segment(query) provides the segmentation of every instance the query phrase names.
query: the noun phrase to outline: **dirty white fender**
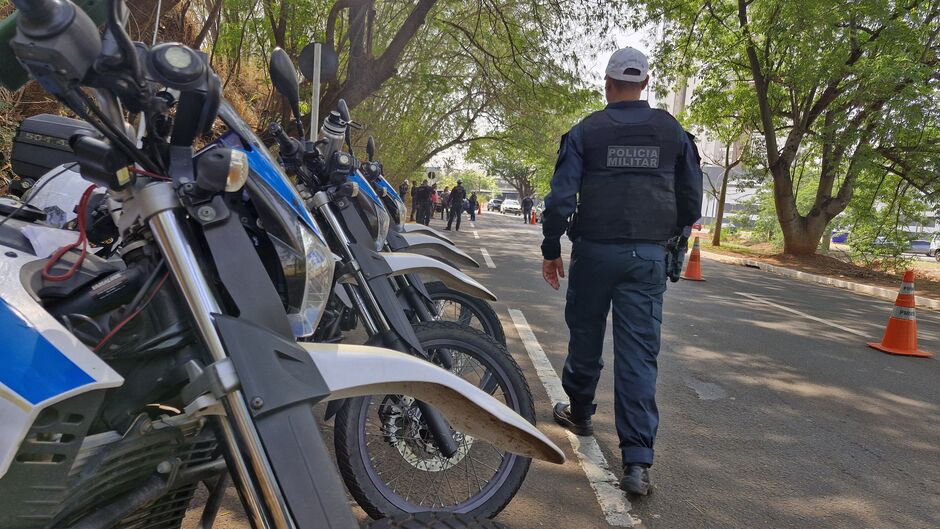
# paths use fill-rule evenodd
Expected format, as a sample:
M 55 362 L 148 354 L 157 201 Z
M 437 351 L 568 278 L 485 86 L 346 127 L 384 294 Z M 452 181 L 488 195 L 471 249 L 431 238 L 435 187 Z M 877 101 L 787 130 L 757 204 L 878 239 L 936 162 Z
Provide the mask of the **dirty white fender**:
M 432 228 L 419 224 L 409 223 L 407 224 L 403 224 L 400 231 L 401 234 L 412 233 L 417 233 L 430 235 L 453 245 L 454 243 L 451 239 L 441 232 Z
M 434 252 L 446 260 L 460 266 L 468 266 L 476 268 L 480 267 L 479 263 L 473 258 L 457 247 L 447 242 L 438 239 L 429 235 L 414 233 L 404 233 L 400 235 L 408 245 L 406 251 L 413 252 L 418 252 L 429 251 Z
M 392 271 L 391 275 L 404 275 L 413 273 L 426 274 L 439 280 L 450 288 L 480 299 L 485 299 L 496 302 L 497 297 L 487 288 L 466 274 L 455 268 L 434 258 L 418 254 L 403 252 L 381 252 L 380 254 L 386 261 Z
M 310 343 L 298 343 L 311 355 L 330 391 L 329 400 L 387 394 L 405 394 L 426 402 L 438 409 L 457 430 L 482 439 L 513 453 L 560 464 L 565 462 L 564 453 L 538 429 L 504 404 L 465 380 L 426 361 L 393 350 L 357 345 Z

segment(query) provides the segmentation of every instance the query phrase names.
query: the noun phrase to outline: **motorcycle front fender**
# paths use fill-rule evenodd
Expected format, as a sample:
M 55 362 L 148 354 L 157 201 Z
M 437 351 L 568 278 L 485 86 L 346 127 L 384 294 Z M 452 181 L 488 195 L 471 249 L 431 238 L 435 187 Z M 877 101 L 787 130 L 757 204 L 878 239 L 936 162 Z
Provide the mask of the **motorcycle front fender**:
M 479 268 L 480 266 L 477 261 L 454 245 L 431 236 L 417 233 L 405 233 L 400 235 L 408 245 L 408 251 L 412 251 L 429 250 L 435 252 L 448 261 L 459 265 L 468 266 Z
M 439 231 L 421 224 L 404 224 L 401 230 L 401 234 L 426 234 L 437 238 L 453 245 L 454 243 L 451 239 Z
M 484 286 L 469 276 L 457 269 L 436 259 L 422 255 L 404 252 L 383 252 L 379 253 L 385 260 L 391 271 L 390 275 L 405 275 L 414 273 L 430 275 L 441 281 L 450 288 L 480 299 L 485 299 L 496 302 L 497 297 Z
M 538 429 L 508 407 L 488 394 L 459 377 L 426 361 L 393 350 L 364 346 L 340 344 L 300 343 L 313 359 L 330 392 L 325 400 L 332 400 L 383 394 L 405 394 L 428 403 L 439 410 L 457 430 L 485 440 L 513 453 L 558 464 L 565 463 L 564 453 Z

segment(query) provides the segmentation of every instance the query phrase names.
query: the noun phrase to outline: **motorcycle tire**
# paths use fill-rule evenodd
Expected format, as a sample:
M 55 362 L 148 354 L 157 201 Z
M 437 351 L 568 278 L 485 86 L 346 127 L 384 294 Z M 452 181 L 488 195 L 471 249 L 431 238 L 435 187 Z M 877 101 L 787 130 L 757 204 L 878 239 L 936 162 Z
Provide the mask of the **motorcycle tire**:
M 335 418 L 334 444 L 338 466 L 349 492 L 368 515 L 374 518 L 431 511 L 455 513 L 487 518 L 494 517 L 510 502 L 522 484 L 531 462 L 529 458 L 502 451 L 486 442 L 454 432 L 459 451 L 450 458 L 443 457 L 432 442 L 413 400 L 402 395 L 380 395 L 349 399 Z M 486 334 L 455 323 L 435 321 L 415 324 L 414 329 L 420 342 L 433 359 L 437 349 L 447 349 L 454 359 L 452 371 L 478 386 L 492 388 L 492 394 L 531 423 L 535 424 L 535 413 L 531 393 L 522 371 L 505 347 Z M 410 482 L 396 481 L 410 473 Z M 476 364 L 484 368 L 482 373 L 475 368 Z M 465 495 L 454 491 L 470 491 Z M 456 490 L 451 480 L 458 482 Z
M 477 298 L 456 290 L 447 287 L 443 282 L 429 282 L 424 285 L 431 298 L 437 305 L 434 310 L 438 317 L 445 318 L 449 313 L 454 312 L 454 319 L 448 318 L 438 321 L 453 321 L 483 331 L 505 347 L 506 345 L 506 338 L 502 323 L 491 304 L 485 300 Z M 446 304 L 452 304 L 457 306 L 453 309 L 449 309 Z
M 395 516 L 371 522 L 365 527 L 369 529 L 508 529 L 506 525 L 484 518 L 479 518 L 462 515 L 456 515 L 441 513 L 428 512 Z

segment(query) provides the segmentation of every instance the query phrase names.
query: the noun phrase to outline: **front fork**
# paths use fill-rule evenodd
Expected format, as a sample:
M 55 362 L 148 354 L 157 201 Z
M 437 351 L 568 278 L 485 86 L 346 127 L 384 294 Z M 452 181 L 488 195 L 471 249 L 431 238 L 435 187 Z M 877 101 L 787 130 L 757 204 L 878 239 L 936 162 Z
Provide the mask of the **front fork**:
M 352 274 L 359 288 L 346 284 L 347 291 L 358 310 L 370 335 L 375 336 L 379 334 L 397 342 L 385 345 L 403 352 L 412 353 L 412 347 L 399 336 L 383 313 L 381 305 L 370 288 L 366 277 L 350 248 L 353 243 L 346 234 L 345 229 L 330 207 L 330 197 L 326 192 L 320 191 L 313 196 L 312 205 L 320 212 L 339 242 L 343 253 L 344 261 L 352 266 Z M 449 458 L 457 453 L 458 447 L 452 435 L 450 426 L 439 412 L 423 401 L 416 402 L 435 442 L 443 455 Z M 422 349 L 417 353 L 424 354 Z
M 258 529 L 294 529 L 285 501 L 265 454 L 242 392 L 237 389 L 226 394 L 222 400 L 227 418 L 216 417 L 217 429 L 227 450 L 235 481 L 253 526 Z M 222 313 L 196 257 L 193 252 L 174 210 L 167 208 L 152 215 L 147 221 L 153 236 L 194 318 L 198 332 L 213 362 L 223 361 L 229 357 L 217 332 L 212 315 Z

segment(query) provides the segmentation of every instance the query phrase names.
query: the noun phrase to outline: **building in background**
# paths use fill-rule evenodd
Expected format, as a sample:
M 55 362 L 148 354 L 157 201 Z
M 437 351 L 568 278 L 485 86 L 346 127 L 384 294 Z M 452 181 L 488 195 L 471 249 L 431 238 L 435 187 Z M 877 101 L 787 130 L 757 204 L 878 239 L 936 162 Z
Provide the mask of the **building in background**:
M 696 142 L 702 161 L 703 183 L 702 223 L 706 225 L 714 223 L 718 207 L 718 202 L 724 171 L 724 163 L 726 152 L 726 144 L 708 137 L 707 132 L 698 132 Z M 746 169 L 741 163 L 731 169 L 726 193 L 723 223 L 727 227 L 728 218 L 743 207 L 743 202 L 753 197 L 757 192 L 756 188 L 740 187 L 734 177 L 743 173 Z M 693 102 L 694 89 L 699 85 L 697 79 L 691 78 L 684 81 L 658 101 L 658 106 L 668 111 L 675 116 L 679 116 Z M 739 142 L 731 146 L 729 160 L 736 160 L 740 155 L 742 146 Z

